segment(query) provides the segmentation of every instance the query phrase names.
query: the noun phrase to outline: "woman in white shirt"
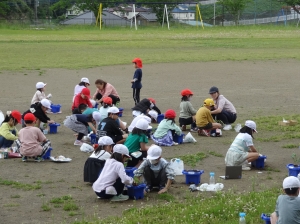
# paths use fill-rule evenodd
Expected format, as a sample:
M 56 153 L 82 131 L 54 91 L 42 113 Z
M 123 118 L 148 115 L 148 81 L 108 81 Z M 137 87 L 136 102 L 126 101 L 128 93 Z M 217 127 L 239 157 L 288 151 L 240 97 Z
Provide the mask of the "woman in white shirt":
M 94 183 L 92 187 L 98 197 L 105 199 L 111 199 L 111 201 L 121 201 L 128 200 L 128 196 L 122 194 L 125 184 L 130 186 L 133 182 L 133 177 L 127 176 L 125 170 L 124 166 L 124 162 L 129 158 L 130 158 L 128 148 L 124 145 L 120 144 L 116 144 L 113 149 L 113 153 L 110 159 L 106 160 L 104 167 L 98 179 Z
M 97 179 L 104 166 L 106 160 L 110 158 L 112 153 L 112 145 L 114 144 L 113 140 L 110 137 L 106 136 L 102 136 L 98 141 L 98 146 L 88 159 L 86 161 L 84 167 L 84 182 L 87 182 L 94 183 Z

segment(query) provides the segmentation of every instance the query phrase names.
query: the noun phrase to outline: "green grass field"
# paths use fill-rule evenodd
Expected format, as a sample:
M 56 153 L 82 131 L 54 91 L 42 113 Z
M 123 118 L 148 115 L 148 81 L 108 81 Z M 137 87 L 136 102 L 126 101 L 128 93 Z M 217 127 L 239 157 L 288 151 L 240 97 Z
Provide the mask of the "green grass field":
M 151 28 L 136 30 L 125 28 L 100 30 L 94 27 L 76 27 L 52 30 L 9 29 L 5 27 L 0 28 L 0 51 L 5 52 L 0 59 L 0 70 L 20 70 L 50 68 L 71 68 L 76 69 L 119 64 L 128 64 L 132 58 L 139 56 L 147 63 L 174 62 L 214 61 L 225 60 L 259 60 L 282 59 L 300 59 L 299 50 L 300 29 L 293 27 L 270 26 L 254 27 L 246 27 L 204 28 L 181 28 L 168 30 L 159 28 Z

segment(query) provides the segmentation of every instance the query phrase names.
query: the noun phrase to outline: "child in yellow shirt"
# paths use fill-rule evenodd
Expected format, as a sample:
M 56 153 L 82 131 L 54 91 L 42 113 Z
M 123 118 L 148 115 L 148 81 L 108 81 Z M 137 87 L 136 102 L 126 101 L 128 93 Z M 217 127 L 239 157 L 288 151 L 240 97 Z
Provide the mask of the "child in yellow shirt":
M 215 105 L 213 99 L 212 99 L 209 98 L 204 101 L 203 107 L 199 108 L 199 109 L 196 114 L 196 124 L 199 129 L 198 131 L 198 135 L 206 136 L 210 136 L 210 131 L 213 130 L 222 128 L 222 125 L 218 123 L 216 123 L 212 117 L 210 110 Z

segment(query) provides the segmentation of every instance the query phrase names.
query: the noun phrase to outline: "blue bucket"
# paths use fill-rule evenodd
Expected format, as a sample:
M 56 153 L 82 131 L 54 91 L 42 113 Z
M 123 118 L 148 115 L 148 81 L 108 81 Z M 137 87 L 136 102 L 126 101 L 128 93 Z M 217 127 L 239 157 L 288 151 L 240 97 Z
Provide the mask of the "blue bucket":
M 252 168 L 253 167 L 260 168 L 264 168 L 264 160 L 268 157 L 264 155 L 260 156 L 259 157 L 259 158 L 251 163 Z
M 43 159 L 46 160 L 50 159 L 51 155 L 52 148 L 50 147 L 47 152 L 43 155 Z
M 293 176 L 297 177 L 300 172 L 300 165 L 297 166 L 299 167 L 295 167 L 294 164 L 287 164 L 286 166 L 288 169 L 288 174 L 289 176 Z
M 56 113 L 60 112 L 61 106 L 60 104 L 54 105 L 56 104 L 52 104 L 51 107 L 51 112 Z
M 262 213 L 261 218 L 261 219 L 265 221 L 265 224 L 271 224 L 270 220 L 270 216 L 265 215 L 267 214 Z
M 161 114 L 157 116 L 157 123 L 160 123 L 164 118 L 164 114 Z
M 185 176 L 186 180 L 186 184 L 194 184 L 198 185 L 201 181 L 201 176 L 204 172 L 204 170 L 183 170 L 182 172 Z
M 52 134 L 56 134 L 57 132 L 57 127 L 61 125 L 58 123 L 52 123 L 54 124 L 49 124 L 50 130 L 49 128 L 49 133 Z
M 137 186 L 134 186 L 130 185 L 132 186 L 127 185 L 127 192 L 129 197 L 136 200 L 141 199 L 145 198 L 144 197 L 144 190 L 146 186 L 146 184 L 141 184 Z
M 173 141 L 179 144 L 182 144 L 183 143 L 183 139 L 185 134 L 177 135 L 176 133 L 173 137 Z

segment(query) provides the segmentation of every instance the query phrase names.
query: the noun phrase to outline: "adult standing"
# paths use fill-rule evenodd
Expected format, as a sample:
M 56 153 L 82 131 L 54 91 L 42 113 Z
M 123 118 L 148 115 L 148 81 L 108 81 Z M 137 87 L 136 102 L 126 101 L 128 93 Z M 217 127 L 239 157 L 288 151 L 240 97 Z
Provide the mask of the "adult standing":
M 214 109 L 211 110 L 211 114 L 212 114 L 215 120 L 221 120 L 225 125 L 223 129 L 224 130 L 231 130 L 232 128 L 231 124 L 234 123 L 237 117 L 236 110 L 233 104 L 227 99 L 222 95 L 220 95 L 219 90 L 217 87 L 214 86 L 210 88 L 209 93 L 213 99 L 215 104 L 215 105 Z
M 93 97 L 93 99 L 97 101 L 98 103 L 102 103 L 104 98 L 106 97 L 110 97 L 112 100 L 112 104 L 118 106 L 117 104 L 119 104 L 120 100 L 119 94 L 118 93 L 114 87 L 109 83 L 101 79 L 97 79 L 95 82 L 97 89 Z

